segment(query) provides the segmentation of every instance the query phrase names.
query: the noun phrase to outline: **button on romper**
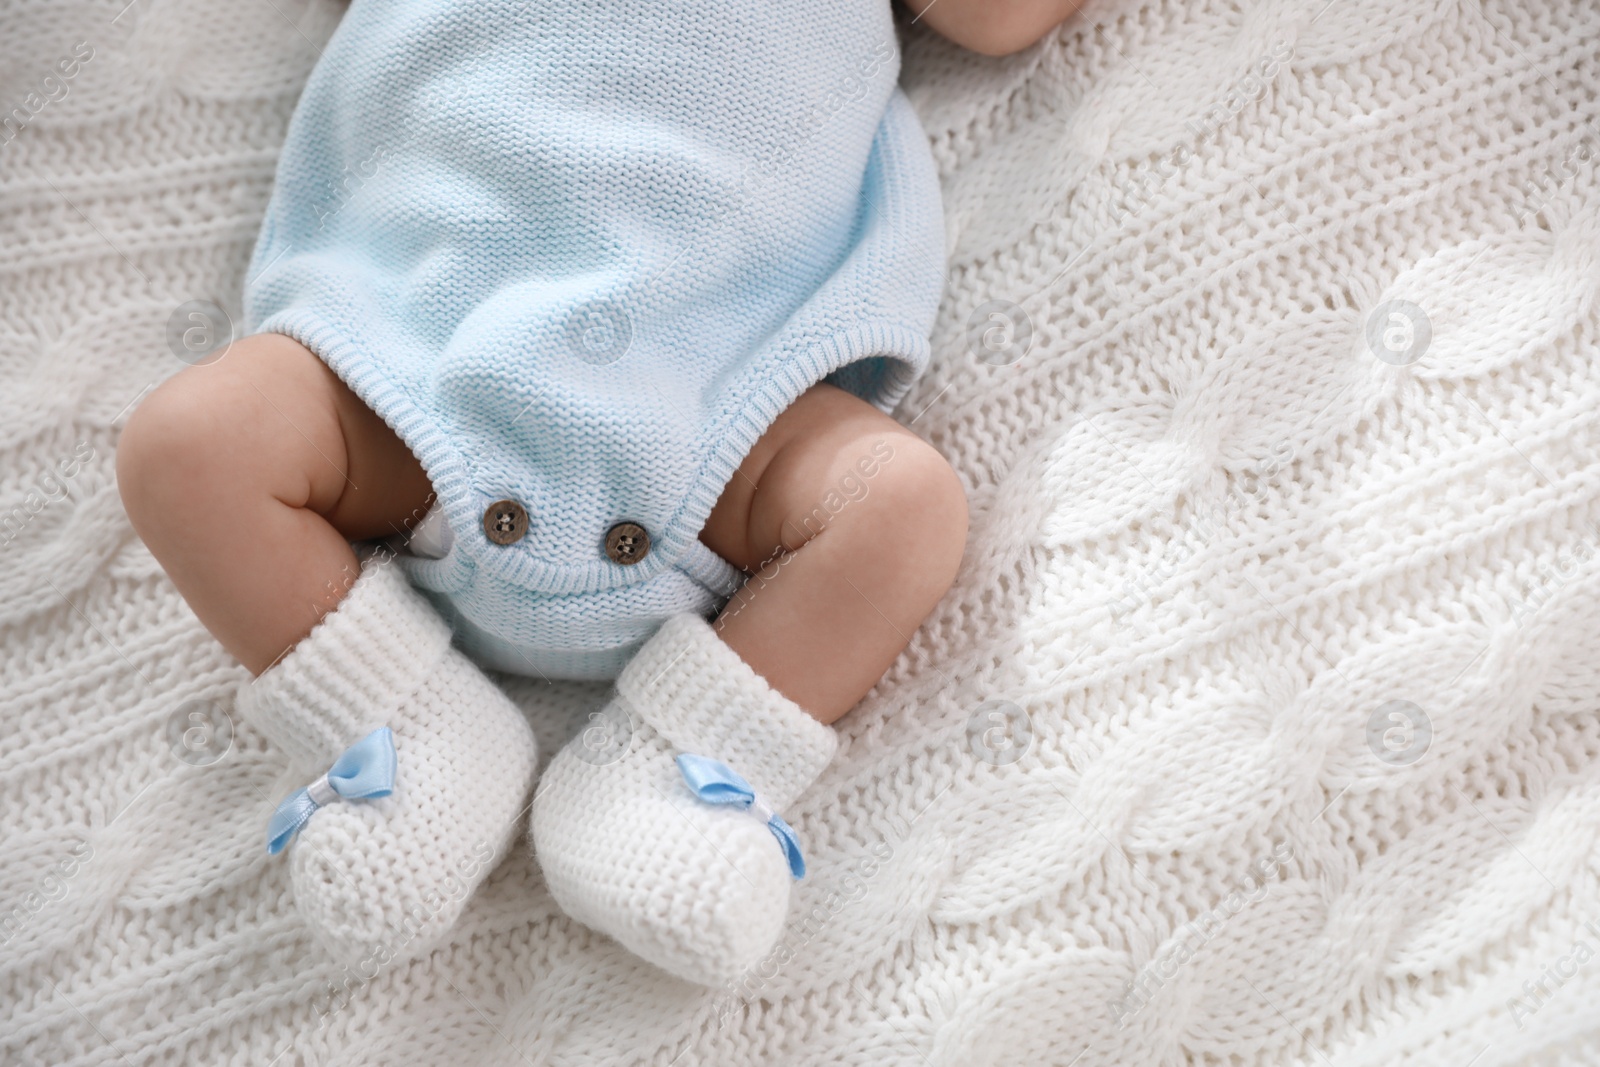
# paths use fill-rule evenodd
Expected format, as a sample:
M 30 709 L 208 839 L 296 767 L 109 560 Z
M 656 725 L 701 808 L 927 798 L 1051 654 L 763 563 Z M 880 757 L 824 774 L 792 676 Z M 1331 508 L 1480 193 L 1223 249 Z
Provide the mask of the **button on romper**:
M 900 60 L 887 0 L 354 0 L 311 75 L 291 121 L 245 288 L 246 327 L 293 336 L 323 360 L 410 446 L 432 481 L 451 544 L 443 558 L 399 557 L 409 576 L 455 625 L 461 648 L 487 667 L 550 678 L 613 679 L 637 647 L 674 613 L 718 611 L 743 576 L 696 539 L 727 481 L 772 420 L 812 384 L 826 379 L 888 412 L 927 365 L 929 332 L 943 284 L 943 232 L 937 175 L 923 130 L 896 82 Z

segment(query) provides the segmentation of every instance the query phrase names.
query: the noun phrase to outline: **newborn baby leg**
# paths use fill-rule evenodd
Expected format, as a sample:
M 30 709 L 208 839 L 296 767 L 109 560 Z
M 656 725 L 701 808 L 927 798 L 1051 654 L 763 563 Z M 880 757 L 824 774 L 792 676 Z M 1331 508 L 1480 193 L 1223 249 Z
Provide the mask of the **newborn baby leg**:
M 728 484 L 700 538 L 723 556 L 754 575 L 712 625 L 694 614 L 672 617 L 618 676 L 613 717 L 632 724 L 627 751 L 598 758 L 578 737 L 551 761 L 535 799 L 532 827 L 535 847 L 552 894 L 569 914 L 675 975 L 710 986 L 734 981 L 770 951 L 784 928 L 791 879 L 803 874 L 803 849 L 782 817 L 832 759 L 837 743 L 831 724 L 874 686 L 954 579 L 964 545 L 968 513 L 959 479 L 934 449 L 872 406 L 830 385 L 815 386 L 778 417 Z
M 343 598 L 359 571 L 350 541 L 389 535 L 421 520 L 432 493 L 424 470 L 396 435 L 317 358 L 289 336 L 261 333 L 236 342 L 218 363 L 186 368 L 161 385 L 135 410 L 118 444 L 118 483 L 130 521 L 203 624 L 253 674 L 259 674 L 292 647 Z
M 819 383 L 776 419 L 725 489 L 700 537 L 707 545 L 752 575 L 713 624 L 719 636 L 771 685 L 823 723 L 832 723 L 858 702 L 907 646 L 913 633 L 952 584 L 967 537 L 967 508 L 959 478 L 940 454 L 911 431 L 852 394 Z
M 430 493 L 428 479 L 403 442 L 310 352 L 287 336 L 259 335 L 239 341 L 215 364 L 186 369 L 162 385 L 135 411 L 118 446 L 118 481 L 129 518 L 197 615 L 257 678 L 241 686 L 237 711 L 288 757 L 294 788 L 314 783 L 346 749 L 381 727 L 390 727 L 396 770 L 388 796 L 348 800 L 319 790 L 287 858 L 298 910 L 322 944 L 344 963 L 358 965 L 414 956 L 437 941 L 505 850 L 531 787 L 536 749 L 527 721 L 501 691 L 450 644 L 450 627 L 386 557 L 359 562 L 349 542 L 400 532 L 423 515 Z

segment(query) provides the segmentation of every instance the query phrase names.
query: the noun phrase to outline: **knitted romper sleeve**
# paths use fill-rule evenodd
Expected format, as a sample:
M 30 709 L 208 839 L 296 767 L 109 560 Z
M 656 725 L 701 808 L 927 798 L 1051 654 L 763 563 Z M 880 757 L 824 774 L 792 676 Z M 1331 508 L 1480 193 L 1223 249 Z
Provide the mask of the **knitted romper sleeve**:
M 310 78 L 290 124 L 244 293 L 247 328 L 293 336 L 324 360 L 414 451 L 431 479 L 452 536 L 446 559 L 405 559 L 409 574 L 452 619 L 464 648 L 491 667 L 553 677 L 611 678 L 664 619 L 683 611 L 714 612 L 741 576 L 696 539 L 725 483 L 773 418 L 815 382 L 826 379 L 889 411 L 923 370 L 943 277 L 944 241 L 938 179 L 924 133 L 897 84 L 899 55 L 887 0 L 582 0 L 354 0 Z M 501 499 L 519 502 L 529 517 L 525 536 L 503 545 L 486 536 L 484 512 Z M 627 566 L 607 556 L 606 532 L 623 521 L 646 529 L 650 551 Z

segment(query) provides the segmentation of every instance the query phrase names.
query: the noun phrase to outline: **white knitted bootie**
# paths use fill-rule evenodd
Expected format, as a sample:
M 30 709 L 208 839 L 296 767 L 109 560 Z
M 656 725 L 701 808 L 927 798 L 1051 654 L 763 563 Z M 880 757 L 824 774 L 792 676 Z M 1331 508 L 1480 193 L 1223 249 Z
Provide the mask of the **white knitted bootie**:
M 528 799 L 535 769 L 536 745 L 529 723 L 507 696 L 451 643 L 450 626 L 387 557 L 368 559 L 345 598 L 280 662 L 241 688 L 237 710 L 288 756 L 301 789 L 286 800 L 273 821 L 273 847 L 287 847 L 296 907 L 319 940 L 339 960 L 350 965 L 413 958 L 428 950 L 453 924 L 471 893 L 504 856 Z M 385 761 L 392 772 L 391 792 L 349 786 L 383 777 Z
M 594 746 L 594 728 L 571 741 L 550 763 L 535 795 L 531 831 L 537 856 L 554 899 L 574 919 L 610 936 L 637 955 L 675 975 L 704 985 L 721 985 L 758 963 L 774 946 L 785 924 L 791 881 L 802 871 L 797 844 L 782 816 L 830 761 L 837 747 L 837 734 L 773 689 L 695 614 L 670 618 L 642 647 L 617 678 L 615 696 L 603 714 L 619 743 Z

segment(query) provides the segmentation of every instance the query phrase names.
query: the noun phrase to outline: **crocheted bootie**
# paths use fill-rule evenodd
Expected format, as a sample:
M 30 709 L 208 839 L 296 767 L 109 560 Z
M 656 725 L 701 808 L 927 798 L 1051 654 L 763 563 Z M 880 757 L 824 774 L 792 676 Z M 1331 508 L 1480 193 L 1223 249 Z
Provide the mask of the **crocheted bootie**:
M 749 969 L 771 950 L 784 928 L 792 879 L 803 872 L 797 840 L 781 816 L 834 757 L 837 734 L 773 689 L 695 614 L 674 616 L 640 649 L 618 677 L 614 700 L 602 715 L 622 732 L 622 744 L 596 748 L 587 733 L 574 739 L 551 761 L 535 797 L 530 834 L 552 896 L 572 918 L 610 936 L 647 961 L 689 981 L 719 986 Z
M 414 958 L 429 949 L 453 924 L 471 893 L 505 854 L 527 800 L 535 769 L 535 738 L 523 714 L 504 693 L 452 644 L 449 625 L 391 562 L 382 556 L 368 560 L 344 599 L 277 664 L 241 688 L 237 711 L 285 753 L 305 788 L 290 796 L 273 818 L 271 848 L 287 847 L 296 907 L 320 942 L 344 963 Z

